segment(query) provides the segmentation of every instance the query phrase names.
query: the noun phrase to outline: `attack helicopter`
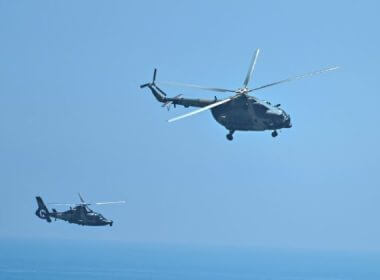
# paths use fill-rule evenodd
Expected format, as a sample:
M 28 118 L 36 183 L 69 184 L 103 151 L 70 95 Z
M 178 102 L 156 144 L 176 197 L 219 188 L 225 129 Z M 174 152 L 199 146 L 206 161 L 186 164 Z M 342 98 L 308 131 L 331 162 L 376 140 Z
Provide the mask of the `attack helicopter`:
M 70 206 L 69 210 L 63 212 L 59 212 L 53 208 L 51 212 L 47 208 L 41 197 L 37 196 L 36 198 L 38 206 L 38 208 L 35 213 L 39 218 L 44 219 L 48 222 L 52 222 L 52 218 L 55 220 L 59 219 L 71 223 L 73 223 L 84 226 L 103 226 L 107 225 L 112 226 L 114 222 L 105 218 L 99 213 L 92 211 L 88 206 L 93 204 L 98 205 L 125 203 L 125 201 L 104 202 L 90 203 L 86 203 L 80 194 L 78 194 L 80 199 L 80 204 L 58 203 L 48 203 L 51 205 L 59 205 Z
M 168 120 L 168 122 L 173 122 L 202 112 L 207 110 L 211 110 L 212 115 L 217 122 L 226 128 L 229 132 L 226 136 L 229 141 L 233 140 L 233 135 L 235 131 L 263 131 L 267 130 L 272 131 L 272 137 L 277 137 L 279 129 L 286 128 L 291 128 L 292 126 L 290 115 L 280 108 L 281 104 L 273 105 L 267 101 L 261 100 L 254 96 L 248 94 L 253 92 L 276 85 L 335 70 L 340 67 L 335 66 L 274 82 L 261 86 L 253 88 L 247 88 L 251 80 L 260 50 L 258 48 L 254 53 L 252 58 L 242 87 L 235 90 L 213 87 L 208 87 L 190 84 L 175 83 L 169 82 L 160 82 L 159 84 L 185 87 L 222 93 L 234 93 L 235 95 L 218 101 L 216 95 L 214 99 L 194 99 L 184 98 L 181 94 L 171 98 L 161 89 L 157 86 L 156 82 L 157 69 L 154 69 L 153 78 L 152 82 L 141 85 L 140 88 L 148 87 L 159 102 L 163 103 L 162 107 L 167 107 L 169 111 L 170 105 L 181 105 L 185 107 L 199 107 L 201 108 L 191 112 Z

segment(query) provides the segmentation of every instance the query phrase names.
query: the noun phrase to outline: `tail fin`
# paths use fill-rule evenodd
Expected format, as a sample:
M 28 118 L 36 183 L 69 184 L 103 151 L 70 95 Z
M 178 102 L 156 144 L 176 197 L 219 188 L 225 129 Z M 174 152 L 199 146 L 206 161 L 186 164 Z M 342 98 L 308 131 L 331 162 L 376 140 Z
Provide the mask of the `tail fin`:
M 38 208 L 35 213 L 39 218 L 47 220 L 47 222 L 51 223 L 50 214 L 48 210 L 41 197 L 37 196 L 36 198 L 38 206 Z

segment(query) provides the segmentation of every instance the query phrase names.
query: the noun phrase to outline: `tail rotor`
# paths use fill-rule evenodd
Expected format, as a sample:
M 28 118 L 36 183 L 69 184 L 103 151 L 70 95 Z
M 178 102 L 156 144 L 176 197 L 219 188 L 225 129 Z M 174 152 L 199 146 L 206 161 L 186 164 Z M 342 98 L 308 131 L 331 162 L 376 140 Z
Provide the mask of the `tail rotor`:
M 156 78 L 157 74 L 157 70 L 155 67 L 153 74 L 153 78 L 151 83 L 147 83 L 139 86 L 141 87 L 139 88 L 143 88 L 149 86 L 155 85 Z
M 156 79 L 157 71 L 156 67 L 154 70 L 153 77 L 152 85 L 153 84 L 154 84 Z

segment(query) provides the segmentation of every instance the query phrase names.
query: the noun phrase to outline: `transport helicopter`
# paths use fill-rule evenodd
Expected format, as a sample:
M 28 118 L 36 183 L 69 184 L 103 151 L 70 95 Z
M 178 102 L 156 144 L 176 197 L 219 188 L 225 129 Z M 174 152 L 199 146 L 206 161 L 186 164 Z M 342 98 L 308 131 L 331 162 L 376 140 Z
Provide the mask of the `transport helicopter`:
M 159 102 L 163 103 L 162 107 L 167 107 L 169 111 L 170 105 L 181 105 L 185 107 L 201 107 L 191 112 L 168 120 L 168 122 L 173 122 L 202 112 L 207 110 L 211 110 L 212 115 L 217 122 L 226 128 L 229 132 L 226 136 L 229 141 L 233 140 L 233 135 L 235 131 L 263 131 L 267 130 L 272 131 L 272 137 L 277 137 L 279 129 L 286 128 L 291 128 L 292 126 L 290 115 L 280 108 L 280 104 L 275 105 L 248 94 L 268 87 L 335 70 L 340 68 L 336 66 L 305 74 L 289 78 L 254 88 L 247 88 L 252 77 L 260 50 L 258 48 L 254 53 L 242 87 L 234 90 L 214 87 L 206 87 L 197 85 L 166 82 L 160 82 L 159 84 L 185 87 L 222 93 L 234 93 L 235 95 L 218 101 L 216 95 L 214 99 L 193 99 L 185 98 L 180 95 L 173 97 L 167 97 L 167 94 L 156 85 L 156 77 L 157 71 L 155 68 L 152 82 L 141 85 L 140 88 L 148 87 Z
M 106 202 L 88 203 L 85 202 L 80 194 L 78 194 L 80 199 L 80 204 L 58 203 L 48 203 L 51 205 L 59 205 L 70 206 L 69 210 L 63 212 L 59 212 L 54 209 L 50 212 L 44 203 L 41 197 L 37 196 L 36 198 L 38 206 L 38 208 L 35 213 L 38 217 L 45 220 L 50 223 L 52 219 L 56 220 L 58 219 L 72 223 L 84 226 L 103 226 L 107 225 L 112 226 L 114 222 L 105 218 L 99 213 L 92 211 L 88 206 L 93 204 L 98 205 L 114 204 L 121 203 L 125 203 L 125 201 Z

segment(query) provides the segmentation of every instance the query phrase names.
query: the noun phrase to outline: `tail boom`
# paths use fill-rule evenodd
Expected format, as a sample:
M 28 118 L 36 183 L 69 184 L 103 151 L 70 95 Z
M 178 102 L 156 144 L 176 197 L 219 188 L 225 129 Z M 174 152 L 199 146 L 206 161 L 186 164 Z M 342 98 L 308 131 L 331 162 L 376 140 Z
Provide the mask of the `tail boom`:
M 149 88 L 156 99 L 158 102 L 163 103 L 163 107 L 166 107 L 168 105 L 181 105 L 185 107 L 203 107 L 207 106 L 216 102 L 216 100 L 195 99 L 183 98 L 181 94 L 171 98 L 166 96 L 168 95 L 156 85 L 155 82 L 157 70 L 155 68 L 153 76 L 153 80 L 151 83 L 147 83 L 140 86 L 140 88 L 144 88 L 147 87 Z

